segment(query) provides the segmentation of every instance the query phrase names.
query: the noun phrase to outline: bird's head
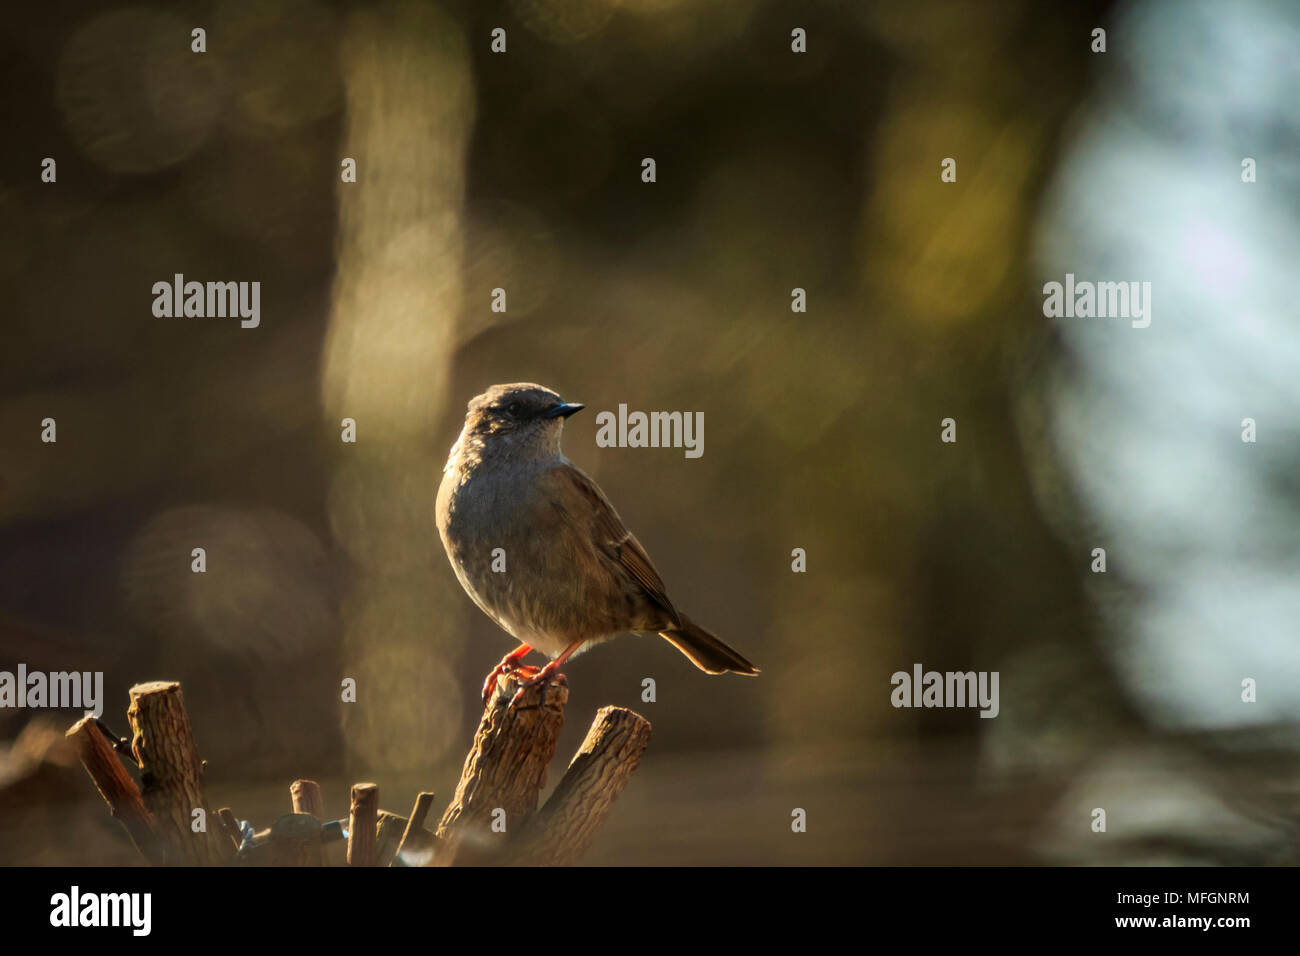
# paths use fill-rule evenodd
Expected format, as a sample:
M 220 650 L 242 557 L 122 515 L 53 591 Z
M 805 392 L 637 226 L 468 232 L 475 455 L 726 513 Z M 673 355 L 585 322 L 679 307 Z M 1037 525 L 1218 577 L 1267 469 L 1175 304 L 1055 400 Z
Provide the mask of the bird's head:
M 562 424 L 565 419 L 583 408 L 582 404 L 566 402 L 556 391 L 533 383 L 496 384 L 469 402 L 462 438 L 487 447 L 509 448 L 518 453 L 528 450 L 535 454 L 558 453 Z

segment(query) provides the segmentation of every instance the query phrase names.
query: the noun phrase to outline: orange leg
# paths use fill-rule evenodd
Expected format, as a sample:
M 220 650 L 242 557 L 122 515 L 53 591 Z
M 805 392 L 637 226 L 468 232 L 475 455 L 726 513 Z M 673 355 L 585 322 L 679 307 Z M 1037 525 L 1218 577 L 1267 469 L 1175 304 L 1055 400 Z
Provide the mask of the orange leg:
M 545 683 L 557 676 L 564 676 L 559 673 L 559 669 L 586 641 L 580 640 L 569 644 L 562 653 L 550 662 L 538 672 L 528 677 L 521 685 L 512 699 L 511 704 L 517 703 L 526 687 Z
M 487 677 L 482 688 L 483 701 L 486 704 L 496 685 L 497 680 L 500 675 L 515 668 L 519 661 L 531 651 L 531 646 L 521 643 L 515 650 L 506 655 Z

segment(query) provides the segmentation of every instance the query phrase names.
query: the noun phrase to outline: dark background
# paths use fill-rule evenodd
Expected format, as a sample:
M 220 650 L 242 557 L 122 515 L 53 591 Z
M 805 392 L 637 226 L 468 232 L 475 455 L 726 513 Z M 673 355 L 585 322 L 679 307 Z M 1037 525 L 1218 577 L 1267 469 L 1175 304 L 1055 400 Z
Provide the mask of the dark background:
M 493 382 L 538 381 L 589 407 L 566 426 L 565 452 L 597 479 L 654 558 L 677 603 L 764 668 L 759 680 L 705 677 L 659 639 L 623 637 L 572 662 L 563 756 L 574 750 L 597 706 L 630 705 L 654 722 L 652 746 L 589 859 L 609 863 L 791 863 L 1280 862 L 1295 855 L 1294 705 L 1245 726 L 1171 721 L 1149 702 L 1178 676 L 1124 657 L 1145 585 L 1103 516 L 1052 412 L 1058 379 L 1088 380 L 1065 328 L 1042 317 L 1040 286 L 1075 262 L 1043 253 L 1038 232 L 1083 110 L 1122 111 L 1125 90 L 1141 88 L 1140 18 L 1103 3 L 520 2 L 505 4 L 180 3 L 150 6 L 44 3 L 9 12 L 0 59 L 6 93 L 0 247 L 4 344 L 0 359 L 0 669 L 104 670 L 107 724 L 124 733 L 128 687 L 153 678 L 183 681 L 213 803 L 265 823 L 288 808 L 287 783 L 303 775 L 325 784 L 327 813 L 344 816 L 349 782 L 375 779 L 383 806 L 404 814 L 420 788 L 449 797 L 476 719 L 480 679 L 512 644 L 456 584 L 433 527 L 433 495 L 467 400 Z M 133 853 L 59 740 L 76 715 L 2 711 L 0 723 L 0 863 L 136 863 Z M 1001 672 L 1001 714 L 891 708 L 889 675 L 913 666 Z M 595 411 L 630 408 L 705 412 L 705 453 L 595 447 Z M 190 280 L 261 281 L 261 322 L 153 317 L 151 285 L 180 271 Z M 1157 101 L 1152 126 L 1195 144 L 1209 139 Z M 1147 276 L 1122 240 L 1101 261 L 1119 280 Z M 1183 90 L 1206 58 L 1191 56 L 1155 79 Z M 1250 121 L 1295 145 L 1279 105 Z M 1111 52 L 1090 53 L 1090 30 L 1109 27 Z M 1113 558 L 1105 577 L 1088 570 L 1099 542 Z M 1107 835 L 1088 830 L 1094 806 L 1112 813 Z M 339 703 L 341 678 L 358 680 L 358 703 Z M 342 157 L 358 160 L 358 183 L 339 182 Z M 1294 532 L 1294 485 L 1276 491 Z M 189 572 L 191 547 L 207 549 L 207 573 Z M 507 29 L 508 53 L 489 52 L 492 28 Z M 790 833 L 792 808 L 808 810 L 808 833 Z M 958 443 L 938 441 L 944 417 L 958 420 Z M 192 27 L 207 29 L 207 53 L 189 52 Z M 342 417 L 357 420 L 357 444 L 338 440 Z M 57 184 L 39 182 L 43 157 L 57 159 Z M 809 53 L 790 52 L 794 26 L 807 29 Z M 40 443 L 44 417 L 57 419 L 58 443 Z M 791 313 L 791 288 L 807 290 L 808 312 Z M 1251 670 L 1224 672 L 1228 700 Z M 808 572 L 791 573 L 793 547 L 807 549 Z M 957 182 L 939 181 L 943 158 L 957 158 Z M 656 678 L 658 702 L 640 701 L 642 678 Z M 508 290 L 506 314 L 488 308 L 496 286 Z M 657 183 L 640 181 L 644 156 L 657 160 Z

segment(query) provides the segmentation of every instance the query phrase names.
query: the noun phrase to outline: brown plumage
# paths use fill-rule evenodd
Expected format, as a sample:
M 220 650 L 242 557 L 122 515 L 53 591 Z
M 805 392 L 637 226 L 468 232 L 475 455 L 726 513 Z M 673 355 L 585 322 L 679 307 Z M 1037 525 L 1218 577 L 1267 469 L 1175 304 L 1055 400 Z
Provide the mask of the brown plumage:
M 624 631 L 658 632 L 705 672 L 757 675 L 758 669 L 734 649 L 677 611 L 648 555 L 593 480 L 565 459 L 560 450 L 562 420 L 583 407 L 566 403 L 552 390 L 533 384 L 496 385 L 470 402 L 465 426 L 448 459 L 437 500 L 437 526 L 450 560 L 463 587 L 480 608 L 521 643 L 488 678 L 491 683 L 501 669 L 513 666 L 533 647 L 554 659 L 537 677 L 549 677 L 567 658 Z

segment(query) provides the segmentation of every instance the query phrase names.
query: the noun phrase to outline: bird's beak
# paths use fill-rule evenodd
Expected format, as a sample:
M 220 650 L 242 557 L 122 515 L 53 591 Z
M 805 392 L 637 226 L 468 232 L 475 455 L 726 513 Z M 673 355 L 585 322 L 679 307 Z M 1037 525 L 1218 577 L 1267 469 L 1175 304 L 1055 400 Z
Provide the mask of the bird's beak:
M 583 409 L 585 406 L 580 403 L 561 403 L 552 407 L 545 412 L 542 417 L 550 419 L 559 417 L 566 418 Z

